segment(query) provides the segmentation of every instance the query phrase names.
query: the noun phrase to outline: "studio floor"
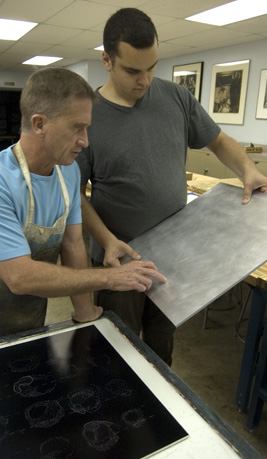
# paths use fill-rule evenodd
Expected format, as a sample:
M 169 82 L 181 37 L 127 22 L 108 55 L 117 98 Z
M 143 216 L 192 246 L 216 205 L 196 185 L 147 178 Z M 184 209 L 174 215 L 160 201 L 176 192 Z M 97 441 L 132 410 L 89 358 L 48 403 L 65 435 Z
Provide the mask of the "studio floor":
M 240 413 L 235 403 L 235 398 L 244 344 L 242 340 L 246 333 L 247 319 L 249 312 L 249 303 L 239 331 L 240 338 L 236 336 L 235 329 L 240 313 L 240 289 L 247 289 L 246 284 L 241 284 L 228 293 L 227 293 L 210 305 L 206 325 L 203 329 L 204 311 L 199 313 L 178 328 L 175 333 L 175 342 L 172 369 L 222 417 L 248 442 L 264 457 L 267 458 L 267 406 L 265 405 L 260 423 L 251 433 L 246 426 L 247 413 Z M 72 307 L 69 298 L 49 299 L 46 325 L 67 320 L 71 317 Z

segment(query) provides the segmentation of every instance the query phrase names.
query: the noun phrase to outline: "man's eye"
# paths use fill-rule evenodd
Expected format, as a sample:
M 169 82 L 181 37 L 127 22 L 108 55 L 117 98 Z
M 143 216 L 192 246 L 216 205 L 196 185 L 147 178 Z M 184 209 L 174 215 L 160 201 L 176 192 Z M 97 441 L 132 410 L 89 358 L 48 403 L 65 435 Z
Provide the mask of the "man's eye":
M 135 75 L 139 72 L 135 70 L 128 69 L 127 72 L 128 74 Z

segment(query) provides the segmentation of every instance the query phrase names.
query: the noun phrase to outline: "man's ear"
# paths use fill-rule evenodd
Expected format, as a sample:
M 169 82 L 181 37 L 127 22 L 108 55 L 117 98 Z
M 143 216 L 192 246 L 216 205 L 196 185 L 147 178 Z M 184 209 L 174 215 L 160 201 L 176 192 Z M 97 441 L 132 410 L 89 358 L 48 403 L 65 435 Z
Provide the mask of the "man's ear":
M 102 57 L 102 61 L 106 70 L 109 72 L 111 71 L 112 67 L 112 63 L 110 58 L 108 54 L 104 51 L 103 50 Z
M 46 117 L 45 115 L 41 114 L 34 114 L 31 119 L 32 128 L 36 134 L 41 135 L 39 134 L 43 135 L 45 131 Z

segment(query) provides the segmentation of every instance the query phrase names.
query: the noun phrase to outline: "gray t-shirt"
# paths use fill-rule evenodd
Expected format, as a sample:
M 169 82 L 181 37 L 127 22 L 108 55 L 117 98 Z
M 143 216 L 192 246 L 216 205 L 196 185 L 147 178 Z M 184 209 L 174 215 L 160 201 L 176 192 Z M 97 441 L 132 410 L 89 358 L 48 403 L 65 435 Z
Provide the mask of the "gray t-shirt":
M 105 224 L 118 238 L 128 242 L 179 210 L 186 204 L 187 192 L 185 168 L 187 147 L 202 148 L 214 140 L 220 132 L 219 128 L 189 91 L 172 82 L 154 78 L 149 89 L 143 97 L 137 101 L 134 107 L 124 107 L 108 101 L 98 93 L 99 100 L 93 105 L 92 124 L 88 130 L 90 146 L 82 151 L 77 159 L 81 170 L 81 183 L 85 186 L 90 178 L 92 185 L 92 204 Z M 103 252 L 95 241 L 91 243 L 91 254 L 94 259 L 101 262 L 103 258 Z

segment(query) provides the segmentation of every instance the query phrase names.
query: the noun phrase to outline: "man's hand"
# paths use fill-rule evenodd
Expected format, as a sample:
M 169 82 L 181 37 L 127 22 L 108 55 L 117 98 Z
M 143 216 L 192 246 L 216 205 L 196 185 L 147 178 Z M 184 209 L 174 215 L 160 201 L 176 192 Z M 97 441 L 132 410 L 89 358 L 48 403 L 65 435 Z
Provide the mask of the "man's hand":
M 158 272 L 156 267 L 153 262 L 149 261 L 133 261 L 131 262 L 116 268 L 104 268 L 104 271 L 107 277 L 107 288 L 111 290 L 122 291 L 135 290 L 139 292 L 143 292 L 147 291 L 151 287 L 153 278 L 163 283 L 167 283 L 167 278 Z
M 262 192 L 267 192 L 267 178 L 259 172 L 255 165 L 242 146 L 233 139 L 221 131 L 218 136 L 207 146 L 217 157 L 220 161 L 230 169 L 243 181 L 244 189 L 242 203 L 246 204 L 250 202 L 253 189 L 254 190 L 258 190 Z
M 130 257 L 134 260 L 141 260 L 142 257 L 134 250 L 127 244 L 120 240 L 114 237 L 105 248 L 105 255 L 103 263 L 104 266 L 111 267 L 119 267 L 120 265 L 120 258 L 121 258 L 125 255 L 131 256 Z
M 254 190 L 258 190 L 262 192 L 267 192 L 267 178 L 263 175 L 256 169 L 250 169 L 245 175 L 243 179 L 244 189 L 242 204 L 248 204 L 251 199 L 252 191 Z

